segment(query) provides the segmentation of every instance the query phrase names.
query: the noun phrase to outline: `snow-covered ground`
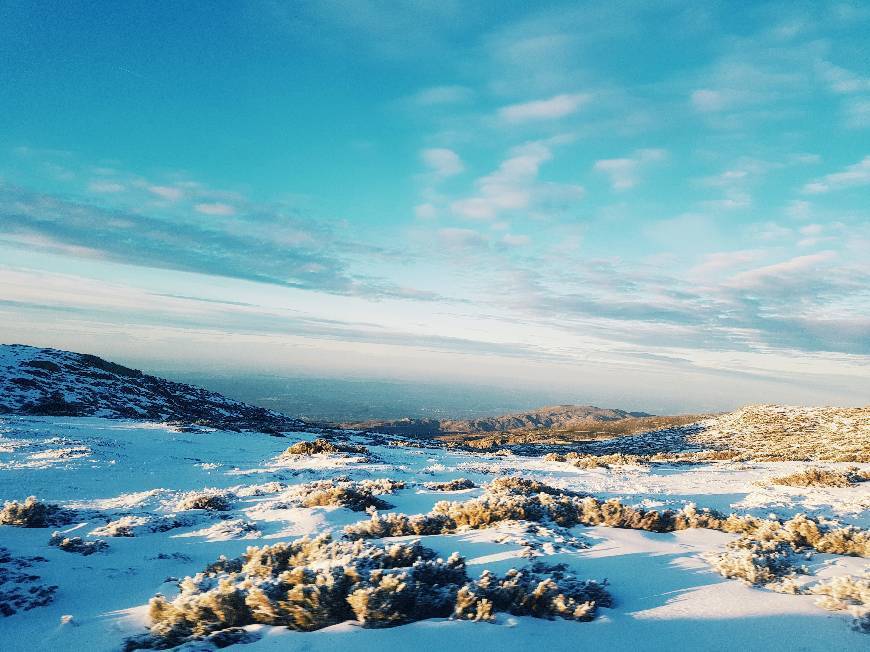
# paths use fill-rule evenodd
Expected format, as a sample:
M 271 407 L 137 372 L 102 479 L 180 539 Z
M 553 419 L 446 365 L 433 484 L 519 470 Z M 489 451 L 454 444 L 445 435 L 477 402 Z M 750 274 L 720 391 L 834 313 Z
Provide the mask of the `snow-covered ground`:
M 297 485 L 344 476 L 349 480 L 388 478 L 406 483 L 403 489 L 380 497 L 405 514 L 427 513 L 440 500 L 466 500 L 482 494 L 480 486 L 500 475 L 522 475 L 555 486 L 650 508 L 679 508 L 690 503 L 723 511 L 789 517 L 801 512 L 865 528 L 870 526 L 870 481 L 847 487 L 798 488 L 771 484 L 768 480 L 805 468 L 806 464 L 786 462 L 635 466 L 589 469 L 537 458 L 374 444 L 361 435 L 351 439 L 366 446 L 370 453 L 280 457 L 289 444 L 318 435 L 298 432 L 285 438 L 205 429 L 182 433 L 165 425 L 94 418 L 7 417 L 0 419 L 0 500 L 20 500 L 30 495 L 73 510 L 72 522 L 59 528 L 0 527 L 0 546 L 9 552 L 0 558 L 0 589 L 57 586 L 52 603 L 0 618 L 0 647 L 4 650 L 119 650 L 126 637 L 145 631 L 148 600 L 156 593 L 175 595 L 177 580 L 200 571 L 221 556 L 238 557 L 246 548 L 332 530 L 339 539 L 342 527 L 369 517 L 342 507 L 305 507 Z M 456 550 L 466 558 L 470 577 L 487 568 L 499 574 L 528 565 L 530 554 L 567 565 L 584 578 L 606 581 L 616 603 L 591 622 L 537 619 L 500 613 L 494 625 L 436 618 L 387 629 L 366 629 L 351 621 L 306 634 L 257 624 L 247 628 L 261 635 L 244 650 L 307 649 L 523 650 L 527 649 L 696 650 L 867 650 L 870 637 L 851 629 L 849 614 L 819 609 L 813 596 L 779 594 L 720 577 L 700 555 L 721 549 L 737 536 L 703 528 L 661 533 L 603 527 L 541 528 L 529 533 L 525 523 L 507 522 L 493 528 L 422 537 L 424 545 L 446 557 Z M 815 578 L 862 573 L 868 560 L 816 553 L 807 563 Z M 107 541 L 108 549 L 87 556 L 48 545 L 54 528 L 68 537 Z M 205 489 L 230 500 L 226 511 L 179 510 L 185 498 Z M 479 487 L 447 493 L 426 488 L 423 483 L 469 477 Z M 121 525 L 134 536 L 110 536 Z

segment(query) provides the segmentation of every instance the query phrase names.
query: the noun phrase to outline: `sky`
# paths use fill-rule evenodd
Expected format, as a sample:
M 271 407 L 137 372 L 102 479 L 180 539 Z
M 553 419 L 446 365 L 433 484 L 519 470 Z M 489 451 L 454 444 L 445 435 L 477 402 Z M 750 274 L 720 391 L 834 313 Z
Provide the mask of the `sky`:
M 636 409 L 722 409 L 750 402 L 866 404 L 870 387 L 870 6 L 865 2 L 372 2 L 10 2 L 0 7 L 0 340 L 86 351 L 153 370 L 245 372 L 423 380 L 576 392 L 578 402 L 608 401 Z

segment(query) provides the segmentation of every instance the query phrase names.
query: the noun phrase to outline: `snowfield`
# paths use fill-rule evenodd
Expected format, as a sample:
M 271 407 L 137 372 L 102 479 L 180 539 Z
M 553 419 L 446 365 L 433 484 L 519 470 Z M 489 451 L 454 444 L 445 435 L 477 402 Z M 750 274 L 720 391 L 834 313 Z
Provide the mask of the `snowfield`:
M 21 502 L 29 495 L 62 508 L 47 527 L 0 526 L 0 597 L 14 613 L 0 617 L 0 647 L 5 650 L 121 650 L 127 639 L 147 632 L 149 601 L 158 592 L 170 601 L 179 593 L 178 581 L 201 572 L 222 556 L 235 559 L 248 548 L 331 532 L 341 542 L 345 526 L 370 520 L 368 512 L 425 514 L 443 500 L 461 502 L 487 495 L 486 485 L 498 477 L 515 476 L 537 480 L 560 492 L 577 492 L 649 510 L 679 510 L 688 505 L 767 518 L 771 513 L 784 520 L 802 513 L 827 524 L 870 528 L 870 482 L 804 487 L 774 484 L 772 480 L 807 469 L 808 463 L 727 461 L 692 464 L 629 464 L 590 468 L 534 457 L 399 445 L 400 439 L 349 433 L 328 435 L 337 451 L 284 456 L 289 445 L 324 435 L 300 432 L 281 437 L 251 432 L 226 432 L 204 427 L 178 429 L 166 424 L 87 417 L 0 417 L 0 499 Z M 485 568 L 499 576 L 537 561 L 564 565 L 579 578 L 598 581 L 612 596 L 612 607 L 599 607 L 593 620 L 586 622 L 496 613 L 492 623 L 439 617 L 386 628 L 364 627 L 354 619 L 307 633 L 263 624 L 248 624 L 233 649 L 251 650 L 413 649 L 418 650 L 575 650 L 579 648 L 618 650 L 702 649 L 707 650 L 867 650 L 870 636 L 857 630 L 848 610 L 826 610 L 817 605 L 820 595 L 782 593 L 719 575 L 708 560 L 740 535 L 715 529 L 694 528 L 665 532 L 578 525 L 563 527 L 544 521 L 505 520 L 477 529 L 461 526 L 456 532 L 390 538 L 390 542 L 419 542 L 446 560 L 454 551 L 464 557 L 468 576 L 476 579 Z M 802 557 L 792 580 L 805 589 L 832 577 L 870 573 L 866 558 L 810 551 Z M 812 466 L 857 473 L 870 471 L 870 463 L 813 462 Z M 472 480 L 474 487 L 444 492 L 426 485 L 461 478 Z M 216 649 L 220 640 L 186 642 L 182 649 Z M 54 530 L 73 543 L 48 545 Z M 107 548 L 91 550 L 87 543 L 105 541 Z

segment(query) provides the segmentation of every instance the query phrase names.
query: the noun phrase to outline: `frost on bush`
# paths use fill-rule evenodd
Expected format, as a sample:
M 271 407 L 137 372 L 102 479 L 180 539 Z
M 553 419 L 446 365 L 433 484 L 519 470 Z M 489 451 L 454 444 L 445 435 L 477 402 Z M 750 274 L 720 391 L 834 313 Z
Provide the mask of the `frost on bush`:
M 614 498 L 604 501 L 570 492 L 565 492 L 536 481 L 520 478 L 507 477 L 494 480 L 480 498 L 462 502 L 439 501 L 428 514 L 407 515 L 398 513 L 372 514 L 371 519 L 347 526 L 344 535 L 351 539 L 364 539 L 396 536 L 446 534 L 455 532 L 460 528 L 477 529 L 489 527 L 507 520 L 548 521 L 563 527 L 572 527 L 577 525 L 602 526 L 658 532 L 669 532 L 693 528 L 703 528 L 785 541 L 795 549 L 813 549 L 820 552 L 870 557 L 870 531 L 852 527 L 827 527 L 801 514 L 787 521 L 767 520 L 748 515 L 723 515 L 711 510 L 698 511 L 692 504 L 679 511 L 666 510 L 661 512 L 625 505 Z
M 784 476 L 771 479 L 772 484 L 799 487 L 848 487 L 868 479 L 855 468 L 844 471 L 829 470 L 816 467 Z
M 435 553 L 416 542 L 377 546 L 357 541 L 334 541 L 327 535 L 249 549 L 244 556 L 234 559 L 222 558 L 194 577 L 185 578 L 180 584 L 180 594 L 171 601 L 159 595 L 149 602 L 150 632 L 127 642 L 127 649 L 171 647 L 221 631 L 257 623 L 285 626 L 298 631 L 311 631 L 354 618 L 365 627 L 388 627 L 427 618 L 452 616 L 466 619 L 489 620 L 497 610 L 548 618 L 557 616 L 579 620 L 592 619 L 596 606 L 611 604 L 605 588 L 593 582 L 582 582 L 561 567 L 534 567 L 525 571 L 512 571 L 502 580 L 487 572 L 478 581 L 468 581 L 464 561 L 456 552 L 446 560 L 435 559 Z
M 104 551 L 108 549 L 108 544 L 104 541 L 99 539 L 91 541 L 84 540 L 80 537 L 65 537 L 60 532 L 54 531 L 48 544 L 66 552 L 77 553 L 86 556 L 98 552 Z
M 548 461 L 565 462 L 570 463 L 576 467 L 585 469 L 602 468 L 609 468 L 613 466 L 632 465 L 640 465 L 649 461 L 649 456 L 644 456 L 622 453 L 622 452 L 603 455 L 581 454 L 573 451 L 566 454 L 550 453 L 544 456 L 544 459 Z
M 41 528 L 68 524 L 70 517 L 69 512 L 54 504 L 42 503 L 34 496 L 30 496 L 20 503 L 16 501 L 6 501 L 0 513 L 0 525 L 9 525 L 17 527 L 34 528 Z
M 103 526 L 96 528 L 89 533 L 94 536 L 119 537 L 134 537 L 137 529 L 147 525 L 151 521 L 148 517 L 128 515 L 107 523 Z
M 359 445 L 339 444 L 333 443 L 325 439 L 319 438 L 312 441 L 301 441 L 294 444 L 287 448 L 282 454 L 282 456 L 304 455 L 308 456 L 322 454 L 350 453 L 357 454 L 367 454 L 368 450 L 363 446 Z
M 492 620 L 495 612 L 502 611 L 517 615 L 526 615 L 551 619 L 557 616 L 565 619 L 587 621 L 593 619 L 598 606 L 612 607 L 612 598 L 603 585 L 593 581 L 582 581 L 567 571 L 566 565 L 548 566 L 537 564 L 524 571 L 512 569 L 501 580 L 486 569 L 478 580 L 463 587 L 456 601 L 455 617 L 469 620 Z
M 340 506 L 356 511 L 365 511 L 369 509 L 389 509 L 393 506 L 377 496 L 390 494 L 405 487 L 405 483 L 386 478 L 381 479 L 356 481 L 336 479 L 313 482 L 301 485 L 294 490 L 303 506 L 307 507 L 326 506 Z
M 449 492 L 447 491 L 456 491 L 475 488 L 476 484 L 472 480 L 464 478 L 457 478 L 452 480 L 441 482 L 428 482 L 423 485 L 429 490 Z
M 854 625 L 857 630 L 870 634 L 870 571 L 865 571 L 864 577 L 850 576 L 839 576 L 820 582 L 809 589 L 810 593 L 821 596 L 817 603 L 823 608 L 834 611 L 844 610 L 850 613 L 854 618 Z
M 233 496 L 230 492 L 214 490 L 206 490 L 187 493 L 175 504 L 175 509 L 179 511 L 197 510 L 220 511 L 226 511 L 230 510 L 232 506 L 231 499 Z

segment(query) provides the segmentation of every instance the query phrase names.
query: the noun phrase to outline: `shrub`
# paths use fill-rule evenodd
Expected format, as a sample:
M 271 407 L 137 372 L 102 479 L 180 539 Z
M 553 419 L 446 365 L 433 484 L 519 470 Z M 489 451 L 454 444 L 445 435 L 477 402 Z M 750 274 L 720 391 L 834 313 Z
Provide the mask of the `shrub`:
M 870 572 L 863 577 L 849 576 L 838 576 L 821 582 L 809 588 L 809 592 L 813 594 L 823 596 L 817 603 L 823 608 L 834 611 L 842 610 L 850 612 L 854 617 L 854 625 L 857 630 L 870 634 Z
M 368 450 L 363 446 L 358 445 L 336 444 L 321 438 L 310 441 L 301 441 L 294 444 L 287 448 L 282 454 L 282 456 L 304 455 L 308 456 L 322 454 L 350 453 L 361 454 L 367 454 Z
M 6 501 L 0 515 L 0 525 L 9 525 L 17 527 L 34 528 L 39 528 L 64 525 L 69 522 L 70 514 L 57 505 L 40 502 L 36 497 L 30 496 L 21 503 L 14 501 Z
M 867 479 L 855 469 L 844 471 L 828 470 L 820 468 L 811 468 L 788 475 L 771 479 L 772 484 L 800 487 L 847 487 Z
M 455 479 L 443 482 L 430 482 L 423 484 L 427 489 L 446 492 L 463 490 L 475 488 L 477 485 L 471 480 L 464 478 Z
M 365 539 L 395 536 L 443 534 L 455 532 L 458 528 L 481 529 L 509 520 L 550 521 L 565 528 L 577 525 L 602 526 L 660 532 L 668 532 L 692 528 L 704 528 L 786 542 L 796 550 L 814 549 L 820 552 L 870 557 L 870 532 L 854 527 L 827 527 L 801 514 L 787 521 L 766 520 L 751 516 L 725 515 L 709 510 L 698 511 L 692 504 L 679 511 L 666 510 L 661 512 L 624 505 L 614 498 L 604 501 L 570 492 L 564 492 L 539 482 L 522 478 L 504 477 L 492 481 L 482 497 L 463 502 L 439 501 L 428 514 L 409 515 L 392 513 L 381 516 L 375 512 L 369 520 L 347 526 L 344 531 L 348 539 Z
M 134 537 L 136 529 L 146 525 L 151 521 L 148 517 L 136 516 L 124 516 L 116 520 L 108 522 L 106 525 L 96 528 L 89 533 L 94 536 L 121 537 Z
M 243 557 L 233 560 L 221 559 L 196 576 L 183 579 L 179 596 L 170 601 L 158 594 L 149 603 L 150 628 L 147 634 L 128 640 L 127 649 L 165 648 L 256 623 L 285 626 L 300 631 L 311 631 L 354 618 L 365 627 L 387 627 L 426 618 L 454 616 L 465 619 L 488 620 L 498 610 L 547 618 L 560 617 L 577 620 L 591 620 L 597 607 L 612 604 L 606 589 L 593 582 L 582 582 L 561 567 L 533 567 L 524 571 L 511 570 L 502 580 L 487 571 L 476 582 L 468 581 L 464 561 L 456 552 L 446 560 L 435 559 L 435 553 L 416 542 L 379 546 L 355 542 L 337 542 L 327 535 L 249 549 Z
M 232 505 L 230 499 L 232 495 L 228 492 L 224 492 L 215 490 L 204 490 L 206 491 L 193 492 L 186 494 L 176 504 L 175 509 L 180 511 L 197 510 L 220 511 L 227 511 L 231 509 Z
M 80 537 L 64 537 L 60 532 L 54 531 L 49 542 L 50 546 L 57 547 L 65 552 L 76 553 L 86 556 L 90 555 L 94 553 L 104 551 L 108 549 L 108 545 L 105 541 L 101 540 L 86 541 Z
M 373 480 L 354 481 L 335 479 L 308 483 L 300 486 L 295 490 L 301 497 L 301 502 L 303 506 L 309 507 L 334 505 L 348 508 L 354 511 L 364 511 L 368 509 L 389 509 L 393 506 L 377 496 L 391 493 L 406 486 L 404 482 L 383 478 Z

